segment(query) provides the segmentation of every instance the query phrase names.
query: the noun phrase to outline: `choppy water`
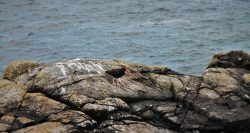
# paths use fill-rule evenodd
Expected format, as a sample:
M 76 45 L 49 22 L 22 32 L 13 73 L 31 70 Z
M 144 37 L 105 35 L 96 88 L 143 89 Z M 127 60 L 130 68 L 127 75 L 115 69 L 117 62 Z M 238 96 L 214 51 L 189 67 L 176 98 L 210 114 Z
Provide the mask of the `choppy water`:
M 250 53 L 250 0 L 0 0 L 0 71 L 2 71 L 11 60 L 22 59 L 30 59 L 48 62 L 57 60 L 81 57 L 111 59 L 119 59 L 151 65 L 162 65 L 184 73 L 195 74 L 200 74 L 203 70 L 214 53 L 232 50 L 242 49 Z

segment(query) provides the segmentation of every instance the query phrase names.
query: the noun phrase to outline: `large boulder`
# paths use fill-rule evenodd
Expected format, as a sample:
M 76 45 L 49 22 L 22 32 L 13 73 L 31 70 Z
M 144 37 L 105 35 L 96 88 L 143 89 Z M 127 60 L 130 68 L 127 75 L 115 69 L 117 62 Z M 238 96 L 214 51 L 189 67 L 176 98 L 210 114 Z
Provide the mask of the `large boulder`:
M 20 107 L 21 110 L 26 112 L 30 112 L 34 115 L 38 117 L 46 117 L 52 114 L 56 113 L 61 112 L 67 108 L 67 105 L 64 104 L 60 102 L 49 98 L 44 95 L 45 94 L 39 93 L 27 93 L 24 98 L 22 103 Z
M 22 85 L 18 85 L 15 83 L 4 79 L 0 79 L 0 115 L 4 114 L 12 110 L 17 108 L 21 105 L 23 98 L 26 93 L 27 89 L 26 87 Z
M 22 61 L 19 63 L 11 63 L 4 73 L 4 79 L 0 79 L 0 132 L 94 132 L 98 133 L 103 132 L 144 132 L 148 133 L 169 132 L 248 132 L 250 129 L 250 82 L 249 55 L 241 51 L 234 51 L 228 53 L 215 55 L 205 72 L 200 76 L 196 76 L 181 74 L 173 71 L 165 67 L 154 66 L 150 66 L 122 61 L 116 61 L 90 60 L 80 59 L 60 61 L 49 64 L 41 64 L 34 61 Z M 120 77 L 115 85 L 113 82 L 114 77 L 106 73 L 106 71 L 113 71 L 125 67 L 131 72 Z
M 34 91 L 42 91 L 54 96 L 60 97 L 63 100 L 68 100 L 68 95 L 74 94 L 74 98 L 85 96 L 89 99 L 89 98 L 100 99 L 100 100 L 108 97 L 120 98 L 124 100 L 147 99 L 170 99 L 174 97 L 172 92 L 169 87 L 171 83 L 160 86 L 153 84 L 154 80 L 151 80 L 151 76 L 143 73 L 154 73 L 154 71 L 161 73 L 165 72 L 170 71 L 169 69 L 163 70 L 163 68 L 155 67 L 148 67 L 141 65 L 130 64 L 126 64 L 123 62 L 118 63 L 117 61 L 111 62 L 106 61 L 88 60 L 70 60 L 55 63 L 42 68 L 38 71 L 35 70 L 29 73 L 24 74 L 20 76 L 16 77 L 16 82 L 19 83 L 24 84 Z M 104 72 L 114 68 L 120 65 L 126 66 L 134 72 L 130 75 L 126 75 L 120 78 L 118 85 L 111 84 L 113 77 Z M 76 106 L 79 106 L 79 104 L 84 104 L 78 101 Z M 36 72 L 35 77 L 33 74 L 34 72 Z M 68 102 L 77 103 L 72 101 Z M 32 74 L 32 77 L 28 76 Z

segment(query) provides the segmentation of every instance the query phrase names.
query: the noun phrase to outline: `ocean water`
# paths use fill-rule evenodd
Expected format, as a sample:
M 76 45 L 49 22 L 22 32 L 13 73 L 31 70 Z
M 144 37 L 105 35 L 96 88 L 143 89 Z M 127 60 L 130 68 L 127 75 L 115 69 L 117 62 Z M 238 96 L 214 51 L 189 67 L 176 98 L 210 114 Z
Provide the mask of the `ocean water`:
M 166 66 L 172 69 L 183 73 L 199 75 L 203 72 L 214 53 L 223 52 L 233 50 L 244 50 L 250 53 L 250 0 L 0 0 L 0 74 L 11 60 L 30 59 L 45 62 L 52 62 L 58 60 L 77 58 L 85 58 L 118 59 L 151 65 L 155 65 Z

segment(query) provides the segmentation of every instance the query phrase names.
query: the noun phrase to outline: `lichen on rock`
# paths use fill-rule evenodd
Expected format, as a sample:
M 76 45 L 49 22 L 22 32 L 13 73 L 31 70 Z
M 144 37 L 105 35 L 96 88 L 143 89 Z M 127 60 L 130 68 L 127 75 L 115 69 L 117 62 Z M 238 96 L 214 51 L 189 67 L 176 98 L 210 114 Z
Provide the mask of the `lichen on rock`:
M 33 68 L 38 66 L 40 64 L 36 61 L 28 60 L 16 60 L 18 61 L 13 61 L 8 65 L 3 74 L 3 78 L 11 80 L 13 80 L 18 76 L 22 74 L 26 73 L 32 70 Z

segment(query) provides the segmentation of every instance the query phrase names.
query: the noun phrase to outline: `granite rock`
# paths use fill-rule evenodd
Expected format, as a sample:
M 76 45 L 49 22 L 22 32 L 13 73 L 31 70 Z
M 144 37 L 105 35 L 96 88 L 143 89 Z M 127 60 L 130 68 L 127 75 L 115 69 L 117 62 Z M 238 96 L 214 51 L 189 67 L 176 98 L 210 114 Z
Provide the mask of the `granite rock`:
M 78 59 L 61 61 L 49 64 L 40 63 L 35 61 L 20 61 L 12 62 L 6 69 L 3 77 L 0 81 L 0 132 L 7 132 L 81 132 L 97 133 L 108 132 L 143 132 L 147 133 L 196 132 L 246 132 L 250 130 L 250 84 L 249 77 L 250 73 L 249 64 L 250 55 L 242 51 L 233 51 L 228 53 L 218 54 L 214 56 L 204 73 L 200 76 L 196 76 L 181 74 L 165 67 L 151 66 L 115 60 L 111 61 Z M 114 77 L 105 72 L 121 66 L 124 66 L 132 73 L 126 74 L 119 79 L 117 84 L 112 83 Z

